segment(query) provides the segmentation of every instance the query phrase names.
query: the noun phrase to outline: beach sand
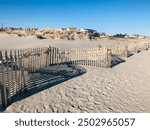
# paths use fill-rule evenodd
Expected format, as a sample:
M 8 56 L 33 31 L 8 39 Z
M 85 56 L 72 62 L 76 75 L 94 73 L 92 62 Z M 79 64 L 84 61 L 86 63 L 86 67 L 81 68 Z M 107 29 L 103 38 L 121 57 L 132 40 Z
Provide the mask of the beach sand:
M 150 41 L 150 39 L 129 39 L 111 40 L 106 39 L 98 40 L 92 40 L 94 41 L 88 40 L 72 40 L 54 39 L 44 39 L 40 40 L 38 39 L 34 36 L 26 36 L 18 37 L 17 35 L 13 34 L 9 35 L 11 34 L 0 33 L 0 49 L 20 49 L 29 48 L 46 47 L 48 45 L 53 47 L 64 48 L 84 48 L 97 47 L 98 45 L 102 45 L 108 47 L 113 47 L 118 43 L 126 44 L 139 43 L 149 43 Z
M 77 77 L 68 80 L 30 96 L 26 98 L 19 101 L 15 102 L 9 106 L 7 108 L 4 112 L 150 112 L 150 59 L 150 50 L 146 50 L 148 51 L 143 51 L 125 59 L 127 61 L 110 68 L 104 68 L 81 66 L 86 69 L 87 72 Z M 38 40 L 39 44 L 38 45 L 33 42 L 31 42 L 37 40 L 32 37 L 29 37 L 20 44 L 18 39 L 12 41 L 13 45 L 12 48 L 19 47 L 17 48 L 32 47 L 45 46 L 47 43 L 44 43 L 44 40 Z M 69 47 L 92 47 L 97 46 L 99 42 L 95 43 L 91 42 L 83 42 L 82 46 L 80 42 L 74 41 L 78 44 L 74 45 L 69 45 Z M 0 41 L 0 48 L 7 49 L 5 48 L 10 48 L 10 42 L 7 38 L 7 40 Z M 49 43 L 52 47 L 53 45 L 61 47 L 66 47 L 69 42 L 61 44 L 56 40 L 56 44 L 54 43 Z M 9 44 L 2 44 L 7 42 Z M 32 39 L 29 44 L 30 38 Z

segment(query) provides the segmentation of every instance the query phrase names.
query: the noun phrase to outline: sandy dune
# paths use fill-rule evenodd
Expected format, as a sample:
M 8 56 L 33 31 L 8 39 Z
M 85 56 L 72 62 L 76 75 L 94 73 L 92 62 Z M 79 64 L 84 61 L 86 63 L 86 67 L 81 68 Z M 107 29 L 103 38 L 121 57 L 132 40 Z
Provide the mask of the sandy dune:
M 28 48 L 43 47 L 47 47 L 45 46 L 49 45 L 53 47 L 66 48 L 77 48 L 84 47 L 82 48 L 91 47 L 96 47 L 100 44 L 98 43 L 100 42 L 96 41 L 91 44 L 92 43 L 88 40 L 77 40 L 73 41 L 56 39 L 52 40 L 54 39 L 44 39 L 40 40 L 35 37 L 35 36 L 19 37 L 15 35 L 1 34 L 0 35 L 0 49 L 21 49 Z
M 129 58 L 125 62 L 114 67 L 110 69 L 105 69 L 90 67 L 84 67 L 87 69 L 87 73 L 81 76 L 72 79 L 67 81 L 29 97 L 20 101 L 16 102 L 9 106 L 5 112 L 150 112 L 150 71 L 150 50 L 144 51 L 133 56 Z
M 106 39 L 90 41 L 91 40 L 72 40 L 54 39 L 44 39 L 40 40 L 38 39 L 34 36 L 18 37 L 17 35 L 11 34 L 11 35 L 3 33 L 1 34 L 0 32 L 0 49 L 18 49 L 31 48 L 40 47 L 44 47 L 48 45 L 53 46 L 51 47 L 66 48 L 83 48 L 96 47 L 100 44 L 104 46 L 111 47 L 112 47 L 118 43 L 118 42 L 121 43 L 129 44 L 132 43 L 144 42 L 145 43 L 150 42 L 150 39 L 140 39 L 136 40 L 132 39 L 128 40 L 129 39 L 117 40 L 110 40 Z
M 126 59 L 125 58 L 126 62 L 117 65 L 112 68 L 108 69 L 104 69 L 100 68 L 83 66 L 87 71 L 86 73 L 82 75 L 68 80 L 35 94 L 29 97 L 13 103 L 4 112 L 150 112 L 150 59 L 150 50 L 147 51 L 143 51 L 130 57 Z M 68 41 L 64 42 L 57 40 L 54 42 L 47 40 L 39 40 L 32 37 L 22 37 L 21 39 L 12 35 L 13 38 L 8 39 L 7 40 L 8 36 L 0 36 L 0 49 L 24 48 L 44 46 L 48 43 L 52 46 L 61 47 L 93 47 L 98 45 L 101 41 L 92 42 L 88 41 L 79 42 L 75 41 Z M 102 43 L 110 45 L 110 41 Z M 12 45 L 11 47 L 10 42 Z

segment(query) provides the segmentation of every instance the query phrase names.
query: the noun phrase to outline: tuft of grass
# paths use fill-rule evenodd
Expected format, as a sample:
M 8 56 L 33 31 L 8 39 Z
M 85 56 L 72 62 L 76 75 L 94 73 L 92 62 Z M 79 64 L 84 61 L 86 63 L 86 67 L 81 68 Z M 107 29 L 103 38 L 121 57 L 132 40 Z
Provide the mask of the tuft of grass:
M 35 35 L 35 31 L 33 30 L 25 30 L 25 32 L 27 36 L 31 36 Z
M 13 30 L 11 29 L 5 29 L 4 32 L 8 34 L 12 34 Z
M 112 54 L 118 56 L 123 56 L 127 57 L 127 54 L 128 48 L 126 44 L 120 43 L 118 42 L 114 48 L 112 50 Z

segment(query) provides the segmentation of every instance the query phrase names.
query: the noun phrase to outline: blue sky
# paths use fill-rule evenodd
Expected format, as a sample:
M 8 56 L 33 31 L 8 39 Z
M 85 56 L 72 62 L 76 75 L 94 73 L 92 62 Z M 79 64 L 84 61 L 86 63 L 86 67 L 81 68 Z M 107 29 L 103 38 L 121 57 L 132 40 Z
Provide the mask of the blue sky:
M 137 34 L 150 35 L 150 0 L 0 0 L 0 23 L 2 23 L 6 26 L 21 27 L 27 27 L 50 28 L 72 27 L 83 28 L 92 28 L 97 30 L 100 32 L 105 32 L 109 34 L 124 33 L 133 34 Z

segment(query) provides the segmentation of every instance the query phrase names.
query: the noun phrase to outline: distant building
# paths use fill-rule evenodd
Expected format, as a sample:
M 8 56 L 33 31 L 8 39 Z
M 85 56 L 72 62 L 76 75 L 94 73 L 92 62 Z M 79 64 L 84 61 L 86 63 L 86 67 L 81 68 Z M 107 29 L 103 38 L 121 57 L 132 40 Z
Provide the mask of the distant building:
M 69 28 L 61 28 L 60 31 L 65 31 L 63 30 L 72 31 L 77 31 L 77 29 L 72 27 L 67 27 Z
M 146 36 L 140 36 L 137 38 L 141 39 L 146 38 Z
M 76 31 L 78 30 L 74 27 L 70 27 L 66 29 L 69 31 Z
M 81 32 L 93 34 L 93 33 L 97 33 L 97 31 L 92 29 L 87 29 L 84 28 L 79 30 Z
M 125 33 L 125 38 L 129 38 L 131 36 L 126 34 Z
M 99 35 L 101 38 L 105 38 L 109 36 L 105 34 L 107 33 L 101 32 L 103 33 L 99 33 Z
M 125 38 L 138 38 L 141 39 L 146 37 L 144 36 L 142 36 L 138 34 L 134 34 L 132 35 L 126 35 Z
M 60 31 L 67 30 L 67 28 L 61 28 Z
M 29 27 L 25 30 L 31 30 L 35 31 L 39 29 L 37 28 L 31 28 Z
M 138 38 L 139 35 L 136 34 L 130 35 L 125 34 L 125 38 Z

